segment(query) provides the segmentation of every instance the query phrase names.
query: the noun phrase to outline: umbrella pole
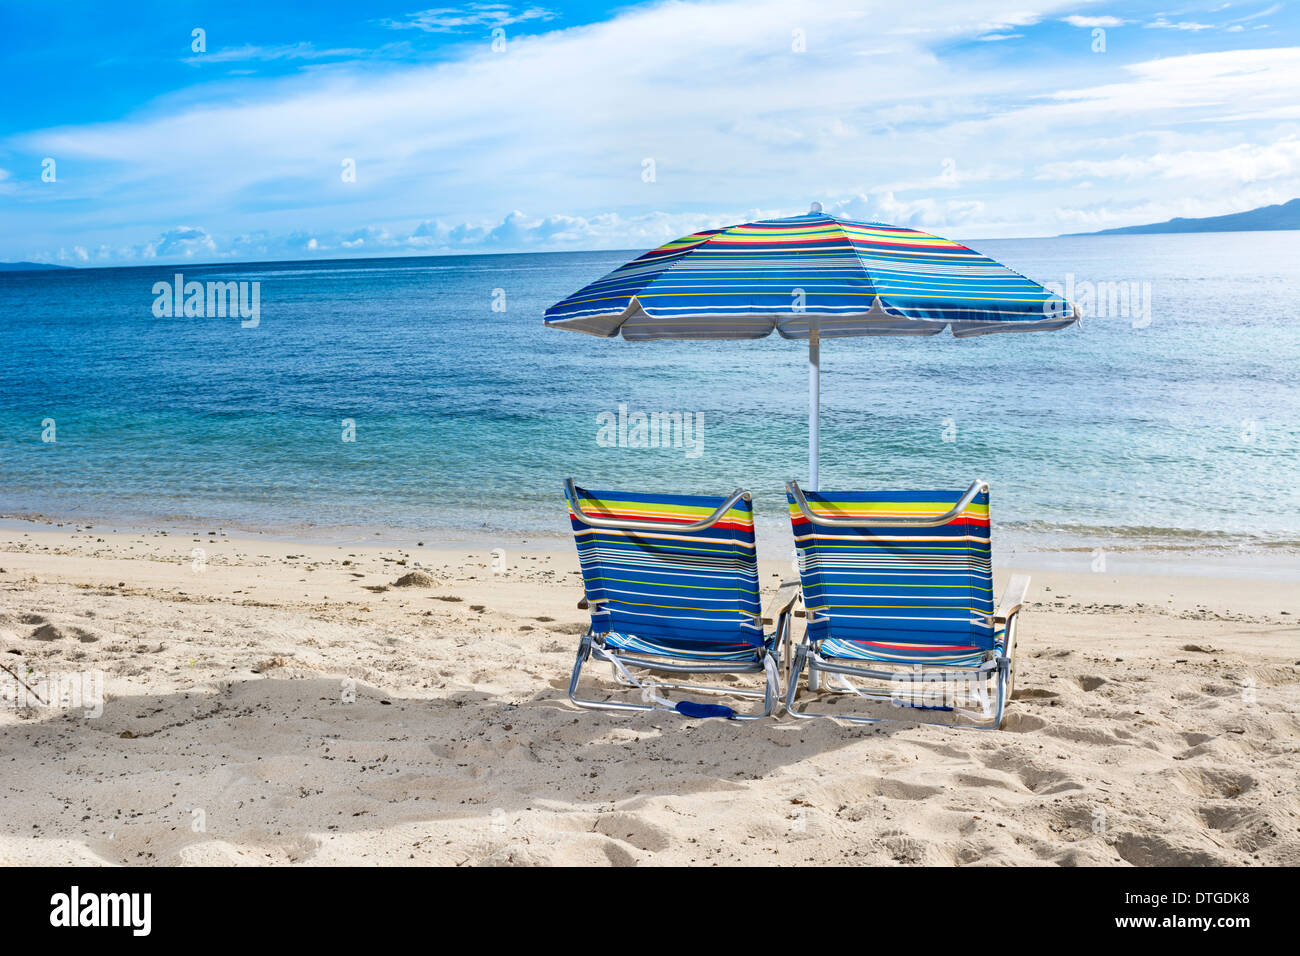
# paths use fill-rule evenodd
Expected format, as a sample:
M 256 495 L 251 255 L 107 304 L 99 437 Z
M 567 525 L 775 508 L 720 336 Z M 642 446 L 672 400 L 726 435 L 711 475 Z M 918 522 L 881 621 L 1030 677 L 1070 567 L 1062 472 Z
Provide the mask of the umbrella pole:
M 820 386 L 820 331 L 811 327 L 809 334 L 809 491 L 819 491 Z

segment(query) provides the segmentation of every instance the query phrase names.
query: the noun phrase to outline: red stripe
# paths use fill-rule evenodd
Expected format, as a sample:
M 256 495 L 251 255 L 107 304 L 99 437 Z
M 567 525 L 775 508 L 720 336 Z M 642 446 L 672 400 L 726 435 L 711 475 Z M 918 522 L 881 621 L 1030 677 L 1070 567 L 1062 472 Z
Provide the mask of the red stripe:
M 889 649 L 909 651 L 938 650 L 954 652 L 963 651 L 976 651 L 982 649 L 976 646 L 907 644 L 907 645 L 868 641 L 851 640 L 849 643 Z

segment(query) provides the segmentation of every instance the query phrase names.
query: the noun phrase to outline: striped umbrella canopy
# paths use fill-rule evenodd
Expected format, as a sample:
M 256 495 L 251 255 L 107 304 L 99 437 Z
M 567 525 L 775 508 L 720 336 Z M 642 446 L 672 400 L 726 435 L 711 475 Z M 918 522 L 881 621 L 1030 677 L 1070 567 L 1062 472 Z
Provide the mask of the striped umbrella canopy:
M 1058 294 L 960 243 L 913 229 L 878 223 L 853 221 L 825 214 L 816 202 L 808 214 L 701 231 L 649 251 L 548 308 L 545 325 L 603 337 L 621 336 L 630 341 L 669 339 L 755 339 L 776 332 L 785 339 L 808 340 L 810 377 L 809 486 L 818 489 L 821 338 L 875 335 L 936 335 L 948 327 L 954 336 L 1060 329 L 1080 321 L 1080 313 Z

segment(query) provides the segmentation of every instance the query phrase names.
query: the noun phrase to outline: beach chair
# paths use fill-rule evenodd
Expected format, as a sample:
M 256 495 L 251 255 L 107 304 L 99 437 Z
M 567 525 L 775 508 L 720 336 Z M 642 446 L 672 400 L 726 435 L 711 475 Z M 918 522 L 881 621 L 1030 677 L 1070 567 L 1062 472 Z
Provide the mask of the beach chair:
M 726 498 L 586 490 L 567 480 L 565 488 L 586 594 L 578 606 L 590 611 L 591 625 L 582 638 L 569 685 L 569 700 L 583 708 L 632 711 L 669 710 L 691 717 L 715 716 L 750 719 L 771 714 L 781 703 L 779 648 L 788 645 L 789 613 L 798 591 L 792 580 L 774 597 L 766 617 L 761 613 L 752 509 L 749 493 L 739 489 Z M 615 680 L 624 687 L 641 689 L 641 702 L 579 698 L 578 689 L 584 664 L 590 659 L 611 664 Z M 737 714 L 730 706 L 663 697 L 668 689 L 762 699 L 762 714 Z M 661 680 L 736 674 L 763 674 L 764 690 L 670 682 Z
M 793 652 L 785 708 L 794 717 L 834 717 L 849 721 L 926 720 L 925 711 L 948 711 L 955 715 L 951 722 L 997 728 L 1013 689 L 1017 617 L 1030 581 L 1027 575 L 1013 575 L 996 612 L 993 604 L 987 483 L 976 481 L 965 491 L 805 492 L 792 480 L 785 486 L 797 551 L 807 625 L 804 639 Z M 839 706 L 850 698 L 873 703 L 866 716 L 795 709 L 799 678 L 806 666 L 809 692 L 824 692 Z

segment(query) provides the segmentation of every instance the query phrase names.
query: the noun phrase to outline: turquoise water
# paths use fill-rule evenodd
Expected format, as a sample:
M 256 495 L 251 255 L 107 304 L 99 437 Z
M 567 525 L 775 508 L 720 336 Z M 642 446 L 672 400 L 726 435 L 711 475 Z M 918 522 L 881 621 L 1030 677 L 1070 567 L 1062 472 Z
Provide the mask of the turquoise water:
M 544 307 L 631 257 L 631 253 L 579 253 L 87 270 L 0 275 L 0 315 L 8 348 L 0 372 L 0 513 L 92 521 L 186 521 L 281 530 L 369 528 L 451 535 L 565 532 L 561 479 L 571 474 L 587 485 L 720 493 L 748 486 L 771 528 L 782 520 L 782 480 L 806 473 L 807 372 L 805 348 L 778 338 L 738 343 L 628 343 L 545 329 Z M 976 475 L 992 482 L 994 521 L 1024 547 L 1169 547 L 1289 550 L 1300 547 L 1300 232 L 984 241 L 975 247 L 1042 282 L 1138 283 L 1129 316 L 1093 317 L 1070 331 L 977 338 L 834 340 L 823 345 L 822 487 L 963 487 Z M 188 279 L 260 282 L 260 323 L 243 329 L 238 318 L 155 318 L 153 285 L 179 271 Z M 698 415 L 701 445 L 692 448 L 601 447 L 597 415 L 633 411 Z M 45 419 L 54 419 L 56 442 L 42 442 Z M 342 441 L 344 418 L 355 421 L 355 441 Z

